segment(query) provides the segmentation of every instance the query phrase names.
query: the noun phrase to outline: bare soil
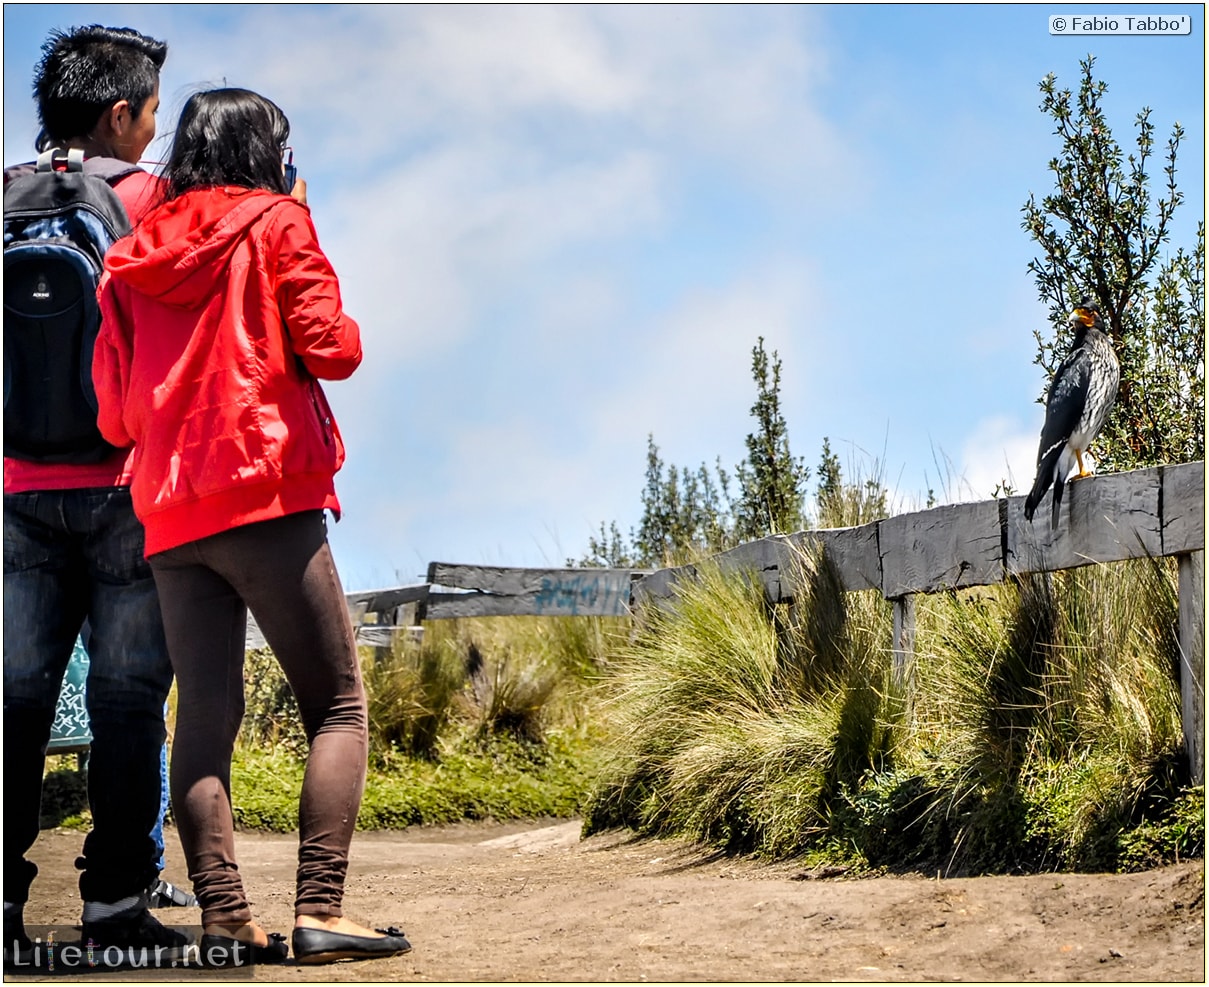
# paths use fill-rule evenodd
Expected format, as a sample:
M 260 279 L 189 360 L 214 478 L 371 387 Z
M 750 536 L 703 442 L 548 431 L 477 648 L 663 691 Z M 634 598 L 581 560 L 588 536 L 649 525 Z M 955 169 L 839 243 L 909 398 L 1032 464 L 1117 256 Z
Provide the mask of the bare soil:
M 1058 874 L 960 879 L 914 876 L 859 878 L 803 872 L 801 867 L 710 855 L 676 842 L 642 839 L 620 832 L 581 840 L 579 822 L 543 821 L 520 824 L 478 823 L 356 835 L 346 894 L 346 914 L 367 924 L 403 927 L 415 949 L 403 957 L 322 967 L 258 967 L 254 978 L 267 982 L 1043 982 L 1202 983 L 1206 981 L 1204 860 L 1131 875 Z M 293 835 L 239 834 L 237 853 L 254 910 L 265 928 L 287 932 L 292 924 L 292 896 L 297 843 Z M 25 914 L 29 924 L 77 923 L 79 906 L 72 860 L 80 850 L 80 833 L 48 829 L 33 850 L 41 871 Z M 168 879 L 188 885 L 178 843 L 170 833 Z M 197 909 L 164 909 L 156 914 L 169 925 L 197 923 Z

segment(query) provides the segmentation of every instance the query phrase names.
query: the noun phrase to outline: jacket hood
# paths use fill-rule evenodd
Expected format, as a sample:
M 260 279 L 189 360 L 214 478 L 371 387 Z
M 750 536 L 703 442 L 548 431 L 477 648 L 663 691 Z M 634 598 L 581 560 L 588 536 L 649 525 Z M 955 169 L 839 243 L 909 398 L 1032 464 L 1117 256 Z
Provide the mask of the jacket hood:
M 217 283 L 223 278 L 233 251 L 250 227 L 268 211 L 298 201 L 266 190 L 229 187 L 195 189 L 151 211 L 129 235 L 119 240 L 106 255 L 105 266 L 111 276 L 142 294 L 174 307 L 195 308 L 211 295 Z

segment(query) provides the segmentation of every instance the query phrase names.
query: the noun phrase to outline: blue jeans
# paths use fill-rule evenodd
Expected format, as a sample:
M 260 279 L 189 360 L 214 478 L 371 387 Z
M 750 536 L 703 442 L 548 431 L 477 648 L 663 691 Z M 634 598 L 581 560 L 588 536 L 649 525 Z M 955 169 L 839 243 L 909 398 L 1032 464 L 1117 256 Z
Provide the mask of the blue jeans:
M 165 866 L 164 853 L 165 849 L 163 828 L 165 819 L 169 806 L 169 791 L 167 749 L 166 744 L 160 751 L 160 770 L 161 796 L 156 824 L 153 829 L 151 835 L 156 851 L 156 867 L 158 872 L 162 872 Z
M 111 902 L 142 893 L 157 875 L 157 850 L 151 835 L 159 817 L 161 797 L 161 753 L 165 739 L 163 708 L 173 680 L 153 577 L 145 560 L 143 530 L 135 516 L 126 487 L 5 494 L 4 501 L 4 776 L 4 901 L 24 904 L 37 869 L 25 856 L 37 837 L 44 761 L 60 686 L 77 635 L 88 621 L 86 645 L 90 658 L 86 700 L 92 735 L 87 790 L 93 823 L 79 860 L 81 897 L 87 901 Z

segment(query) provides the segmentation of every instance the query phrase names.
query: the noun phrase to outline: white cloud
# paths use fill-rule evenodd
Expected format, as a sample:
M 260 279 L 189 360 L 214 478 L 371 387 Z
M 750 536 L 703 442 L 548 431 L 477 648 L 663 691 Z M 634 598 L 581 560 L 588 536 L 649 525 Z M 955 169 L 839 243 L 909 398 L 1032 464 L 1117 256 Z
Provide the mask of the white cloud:
M 805 8 L 758 8 L 700 5 L 347 5 L 324 7 L 303 5 L 291 11 L 288 45 L 271 43 L 281 27 L 280 9 L 250 6 L 234 28 L 196 31 L 173 51 L 173 78 L 228 82 L 260 89 L 286 107 L 299 137 L 346 156 L 350 173 L 380 169 L 400 152 L 437 143 L 477 143 L 483 136 L 597 156 L 628 148 L 674 145 L 741 163 L 749 178 L 766 180 L 774 174 L 800 181 L 803 170 L 819 175 L 818 195 L 831 195 L 854 165 L 814 95 L 828 72 L 821 46 L 809 42 L 820 15 Z
M 641 432 L 652 431 L 672 462 L 693 465 L 728 448 L 741 448 L 755 391 L 751 370 L 751 350 L 762 335 L 766 354 L 777 352 L 783 362 L 782 401 L 800 408 L 811 388 L 813 370 L 810 354 L 818 328 L 817 311 L 825 302 L 815 264 L 803 256 L 756 257 L 728 283 L 697 286 L 678 299 L 670 310 L 650 316 L 639 337 L 643 344 L 633 352 L 627 387 L 616 392 L 601 412 L 611 421 L 622 408 L 644 423 Z
M 434 348 L 443 349 L 460 339 L 495 301 L 518 285 L 544 281 L 548 267 L 569 249 L 642 231 L 659 217 L 658 179 L 653 161 L 637 152 L 590 164 L 557 162 L 519 163 L 510 149 L 493 146 L 454 146 L 413 161 L 387 174 L 373 187 L 352 186 L 334 190 L 325 202 L 322 240 L 341 277 L 346 302 L 384 358 L 405 353 L 415 360 Z
M 978 422 L 962 446 L 960 464 L 947 499 L 953 501 L 980 500 L 989 499 L 997 486 L 1006 480 L 1016 494 L 1026 493 L 1031 486 L 1034 476 L 1042 413 L 1038 404 L 1035 428 L 1025 427 L 1019 420 L 1006 416 L 997 416 Z

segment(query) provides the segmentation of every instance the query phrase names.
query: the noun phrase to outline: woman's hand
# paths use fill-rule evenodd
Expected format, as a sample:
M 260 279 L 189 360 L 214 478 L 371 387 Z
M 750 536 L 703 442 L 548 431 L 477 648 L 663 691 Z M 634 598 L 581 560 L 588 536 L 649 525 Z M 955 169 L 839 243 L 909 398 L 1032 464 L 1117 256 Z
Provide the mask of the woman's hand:
M 307 201 L 307 190 L 306 181 L 302 178 L 298 176 L 290 193 L 290 195 L 304 205 Z

